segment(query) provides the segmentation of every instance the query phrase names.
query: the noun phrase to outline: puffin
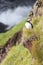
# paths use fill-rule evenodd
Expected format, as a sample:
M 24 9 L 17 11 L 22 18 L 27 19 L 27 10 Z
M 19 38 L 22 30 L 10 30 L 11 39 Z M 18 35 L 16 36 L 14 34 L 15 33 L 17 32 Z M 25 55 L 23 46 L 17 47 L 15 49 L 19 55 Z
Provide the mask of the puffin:
M 33 24 L 32 24 L 30 19 L 29 18 L 25 24 L 25 26 L 28 30 L 29 29 L 33 28 Z

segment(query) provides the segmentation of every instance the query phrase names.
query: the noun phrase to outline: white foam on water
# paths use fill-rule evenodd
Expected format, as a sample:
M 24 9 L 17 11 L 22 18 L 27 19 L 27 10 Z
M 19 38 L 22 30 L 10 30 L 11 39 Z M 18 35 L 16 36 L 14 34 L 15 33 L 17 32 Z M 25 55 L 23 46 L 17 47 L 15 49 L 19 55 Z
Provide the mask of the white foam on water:
M 28 14 L 31 10 L 33 8 L 30 6 L 21 6 L 23 7 L 19 6 L 17 7 L 13 10 L 10 9 L 1 13 L 0 16 L 0 22 L 5 23 L 3 24 L 9 25 L 9 28 L 16 24 L 20 23 Z
M 32 27 L 30 23 L 28 21 L 27 23 L 26 21 L 25 26 L 27 29 L 31 29 Z

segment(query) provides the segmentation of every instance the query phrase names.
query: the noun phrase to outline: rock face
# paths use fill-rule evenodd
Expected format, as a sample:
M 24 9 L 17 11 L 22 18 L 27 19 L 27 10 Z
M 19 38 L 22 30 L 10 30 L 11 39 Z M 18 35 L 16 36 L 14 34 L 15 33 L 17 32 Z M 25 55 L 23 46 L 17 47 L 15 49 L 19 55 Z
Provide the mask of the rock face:
M 3 47 L 0 47 L 0 62 L 2 62 L 2 61 L 5 57 L 10 49 L 14 46 L 18 45 L 20 43 L 22 35 L 22 32 L 20 31 L 16 33 L 13 37 L 9 39 Z
M 33 8 L 34 14 L 36 16 L 41 16 L 43 13 L 43 1 L 40 0 L 36 1 L 36 2 Z
M 9 26 L 7 25 L 6 25 L 0 22 L 0 33 L 3 33 L 7 31 L 6 28 Z
M 31 18 L 35 16 L 39 16 L 39 17 L 43 15 L 43 0 L 37 0 L 33 7 L 32 11 L 30 12 L 29 17 Z

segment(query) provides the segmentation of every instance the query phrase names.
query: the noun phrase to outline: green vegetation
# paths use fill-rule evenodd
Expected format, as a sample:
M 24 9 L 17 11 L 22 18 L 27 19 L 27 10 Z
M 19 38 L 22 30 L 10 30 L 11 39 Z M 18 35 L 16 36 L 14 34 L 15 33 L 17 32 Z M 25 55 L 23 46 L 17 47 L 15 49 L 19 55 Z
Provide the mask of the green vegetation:
M 12 48 L 10 52 L 9 52 L 4 60 L 1 65 L 31 65 L 32 57 L 29 51 L 21 45 L 19 45 L 17 46 Z
M 39 17 L 33 17 L 32 21 L 33 27 L 34 25 L 33 29 L 29 30 L 24 27 L 23 30 L 23 35 L 22 35 L 25 40 L 28 39 L 34 35 L 37 36 L 37 39 L 32 42 L 32 55 L 34 59 L 34 61 L 32 65 L 43 65 L 43 16 Z
M 43 65 L 43 16 L 41 16 L 41 18 L 40 16 L 38 20 L 38 18 L 34 19 L 33 17 L 33 21 L 35 22 L 39 22 L 36 24 L 35 25 L 35 26 L 33 30 L 34 30 L 34 34 L 38 37 L 38 40 L 33 41 L 32 44 L 33 45 L 32 48 L 32 55 L 35 59 L 34 63 L 32 64 L 35 65 L 33 64 L 38 65 Z
M 33 25 L 35 24 L 34 28 L 32 29 L 31 30 L 31 34 L 29 33 L 29 30 L 24 29 L 23 28 L 23 32 L 26 33 L 24 35 L 28 34 L 26 35 L 28 36 L 26 37 L 30 37 L 32 33 L 33 34 L 35 35 L 39 38 L 35 40 L 32 42 L 32 48 L 31 53 L 28 51 L 30 50 L 28 50 L 21 45 L 15 46 L 9 51 L 6 57 L 2 63 L 0 64 L 3 65 L 32 65 L 30 64 L 35 65 L 43 65 L 43 17 L 40 17 L 40 19 L 38 21 L 36 17 L 35 19 L 33 18 L 33 23 L 32 21 Z M 37 24 L 35 23 L 34 22 L 39 22 Z M 26 31 L 28 32 L 25 32 L 24 31 Z M 29 38 L 27 38 L 25 38 L 27 39 Z M 24 37 L 23 36 L 23 38 L 24 38 Z
M 43 16 L 39 17 L 33 17 L 32 21 L 33 27 L 32 29 L 27 29 L 25 26 L 23 29 L 23 34 L 22 35 L 24 39 L 29 39 L 31 36 L 36 35 L 38 36 L 38 34 L 41 38 L 42 36 L 41 41 L 43 38 Z
M 8 40 L 10 38 L 17 32 L 22 29 L 27 19 L 24 20 L 24 21 L 17 25 L 12 28 L 12 29 L 5 33 L 0 34 L 0 46 L 6 45 L 5 44 Z
M 30 38 L 33 34 L 33 29 L 28 29 L 25 27 L 24 26 L 22 36 L 25 40 L 29 39 L 29 36 Z

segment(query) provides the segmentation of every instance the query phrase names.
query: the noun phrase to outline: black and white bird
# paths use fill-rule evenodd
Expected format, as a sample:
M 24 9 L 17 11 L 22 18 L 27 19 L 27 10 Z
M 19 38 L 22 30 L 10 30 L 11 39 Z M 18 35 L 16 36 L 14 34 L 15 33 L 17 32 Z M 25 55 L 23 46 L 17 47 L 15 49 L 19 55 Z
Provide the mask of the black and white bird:
M 29 18 L 25 24 L 25 26 L 28 30 L 29 29 L 33 28 L 33 26 L 31 22 L 30 23 L 30 19 Z

